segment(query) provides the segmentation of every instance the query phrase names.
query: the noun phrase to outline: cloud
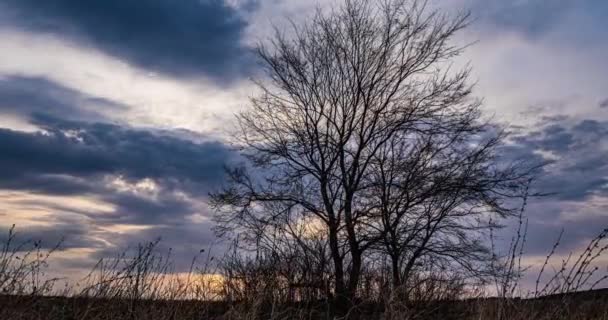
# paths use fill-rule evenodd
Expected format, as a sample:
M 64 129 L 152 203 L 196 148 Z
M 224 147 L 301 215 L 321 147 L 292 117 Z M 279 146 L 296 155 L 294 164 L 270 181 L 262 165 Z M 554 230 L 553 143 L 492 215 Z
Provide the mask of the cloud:
M 599 105 L 600 108 L 608 108 L 608 98 L 606 98 L 606 99 L 600 102 Z
M 124 112 L 130 107 L 107 99 L 87 95 L 75 90 L 66 87 L 42 77 L 29 77 L 17 75 L 0 76 L 0 114 L 16 116 L 25 120 L 29 120 L 37 114 L 45 114 L 69 119 L 95 121 L 102 121 L 106 118 L 103 114 Z
M 0 159 L 0 187 L 9 188 L 29 188 L 51 193 L 64 193 L 70 184 L 75 186 L 73 191 L 77 192 L 84 182 L 70 177 L 90 179 L 104 175 L 120 175 L 130 180 L 138 180 L 148 178 L 164 181 L 168 186 L 183 183 L 205 190 L 221 181 L 223 164 L 229 160 L 231 152 L 224 144 L 218 141 L 209 141 L 197 143 L 151 130 L 134 129 L 113 124 L 95 123 L 62 120 L 46 115 L 37 115 L 33 122 L 45 132 L 27 133 L 0 128 L 0 151 L 3 155 Z
M 18 222 L 19 238 L 41 240 L 44 248 L 50 248 L 63 238 L 62 251 L 85 250 L 86 254 L 74 261 L 63 261 L 61 266 L 85 267 L 98 258 L 110 256 L 130 245 L 163 237 L 163 248 L 174 247 L 180 260 L 189 261 L 200 249 L 190 251 L 190 247 L 207 245 L 214 239 L 208 217 L 210 212 L 204 202 L 207 192 L 223 181 L 223 166 L 236 155 L 221 141 L 187 130 L 164 130 L 152 128 L 137 128 L 124 124 L 107 122 L 131 107 L 110 100 L 92 96 L 59 84 L 42 77 L 7 75 L 0 80 L 0 114 L 21 117 L 36 127 L 32 133 L 0 127 L 0 191 L 8 194 L 0 205 L 1 226 L 5 227 Z
M 28 244 L 23 246 L 23 250 L 31 249 L 35 242 L 38 244 L 37 247 L 43 249 L 51 249 L 64 250 L 84 248 L 101 248 L 104 243 L 92 237 L 89 229 L 86 225 L 79 222 L 71 221 L 53 222 L 43 226 L 40 225 L 23 227 L 17 227 L 15 231 L 14 245 Z M 5 230 L 0 229 L 1 235 L 4 236 Z
M 589 240 L 608 225 L 608 149 L 608 121 L 589 119 L 579 120 L 573 117 L 562 116 L 541 118 L 535 129 L 525 129 L 512 135 L 510 143 L 502 149 L 504 156 L 510 159 L 520 159 L 535 163 L 545 161 L 547 164 L 533 185 L 534 190 L 550 195 L 529 199 L 526 212 L 529 222 L 526 250 L 526 256 L 542 256 L 548 253 L 562 230 L 565 230 L 557 253 L 566 253 L 581 250 Z M 507 221 L 509 228 L 503 231 L 503 244 L 508 245 L 517 224 L 515 221 Z
M 587 40 L 598 34 L 603 32 L 601 26 L 603 22 L 602 13 L 608 12 L 608 6 L 604 0 L 555 0 L 551 1 L 539 0 L 513 1 L 491 0 L 472 0 L 464 3 L 471 9 L 481 25 L 491 26 L 497 30 L 519 33 L 530 39 L 538 39 L 557 32 L 563 40 Z M 578 33 L 582 30 L 592 34 L 585 34 L 582 38 Z M 579 23 L 574 24 L 573 20 Z
M 242 36 L 247 24 L 243 16 L 233 7 L 220 0 L 184 0 L 180 1 L 162 0 L 149 0 L 145 1 L 125 0 L 88 1 L 70 0 L 40 1 L 30 0 L 5 0 L 1 6 L 3 25 L 10 28 L 16 27 L 31 32 L 50 34 L 69 38 L 83 45 L 93 47 L 143 68 L 181 77 L 191 77 L 210 76 L 218 80 L 226 80 L 243 75 L 251 66 L 248 49 L 243 45 Z M 245 10 L 254 10 L 254 1 L 252 5 L 244 6 Z
M 119 192 L 109 193 L 102 196 L 103 200 L 112 204 L 115 208 L 112 213 L 96 214 L 91 215 L 97 223 L 104 224 L 156 225 L 160 225 L 165 226 L 170 225 L 181 224 L 187 216 L 197 213 L 199 208 L 195 207 L 192 201 L 189 199 L 177 196 L 173 193 L 164 190 L 155 197 L 147 197 L 131 193 L 123 192 Z
M 183 132 L 167 132 L 126 127 L 114 124 L 61 120 L 48 115 L 35 114 L 31 120 L 43 131 L 30 133 L 0 128 L 0 189 L 26 194 L 25 196 L 7 195 L 12 204 L 1 203 L 0 208 L 1 226 L 6 227 L 18 219 L 27 221 L 26 225 L 18 225 L 19 239 L 41 240 L 44 248 L 50 248 L 62 239 L 62 250 L 87 249 L 87 254 L 71 262 L 63 262 L 62 266 L 83 267 L 99 258 L 112 256 L 134 244 L 153 240 L 160 236 L 163 240 L 160 250 L 171 247 L 179 270 L 186 270 L 188 261 L 201 250 L 214 241 L 209 212 L 204 200 L 208 191 L 223 181 L 223 165 L 233 157 L 231 150 L 220 141 L 193 141 L 180 137 Z M 28 214 L 19 218 L 19 211 Z M 75 202 L 80 198 L 87 200 Z
M 543 0 L 519 1 L 502 1 L 491 0 L 489 1 L 476 1 L 472 8 L 475 14 L 481 17 L 482 23 L 492 24 L 501 29 L 510 29 L 522 32 L 532 37 L 541 35 L 549 31 L 556 26 L 574 5 L 573 1 L 569 0 L 541 1 Z
M 589 120 L 589 119 L 568 123 L 569 119 L 565 121 L 546 124 L 538 130 L 522 134 L 514 138 L 515 144 L 524 154 L 545 154 L 553 164 L 546 167 L 542 178 L 536 183 L 541 192 L 554 193 L 554 199 L 574 201 L 585 201 L 590 195 L 603 194 L 608 194 L 608 144 L 602 142 L 608 138 L 608 121 Z
M 189 270 L 193 258 L 204 258 L 208 252 L 215 257 L 222 256 L 225 252 L 225 243 L 219 242 L 212 230 L 213 225 L 211 221 L 207 221 L 196 223 L 192 223 L 188 221 L 184 221 L 176 225 L 151 227 L 137 232 L 132 232 L 117 234 L 108 240 L 109 245 L 104 248 L 93 253 L 92 256 L 93 260 L 116 256 L 117 252 L 128 251 L 138 244 L 144 244 L 156 240 L 160 240 L 156 248 L 158 254 L 167 254 L 170 250 L 172 260 L 175 268 L 174 272 L 184 272 Z M 200 256 L 201 250 L 205 250 L 205 255 Z
M 191 229 L 189 243 L 204 245 L 213 237 L 208 224 L 208 210 L 204 202 L 207 192 L 223 181 L 223 166 L 234 157 L 230 148 L 218 141 L 206 140 L 199 136 L 199 142 L 180 137 L 184 132 L 169 132 L 133 128 L 113 124 L 63 120 L 48 115 L 36 114 L 31 119 L 42 131 L 30 133 L 0 128 L 0 189 L 27 192 L 32 194 L 19 201 L 15 207 L 20 210 L 40 208 L 53 218 L 35 220 L 45 225 L 28 225 L 24 227 L 27 236 L 54 245 L 63 234 L 67 237 L 66 248 L 97 248 L 101 250 L 115 251 L 118 237 L 128 240 L 151 240 L 170 231 L 175 235 Z M 88 197 L 104 205 L 74 207 L 68 197 Z M 123 234 L 111 230 L 121 225 L 138 227 Z M 38 200 L 48 196 L 65 198 L 60 201 Z M 180 244 L 174 239 L 166 244 L 177 248 Z M 9 213 L 6 224 L 16 218 Z M 51 230 L 57 235 L 53 238 Z M 69 217 L 70 223 L 65 222 Z
M 608 208 L 608 202 L 606 197 L 592 196 L 583 201 L 561 201 L 551 197 L 532 200 L 527 209 L 527 216 L 529 220 L 528 237 L 526 247 L 526 253 L 530 255 L 545 255 L 550 251 L 558 236 L 563 230 L 563 234 L 558 252 L 568 252 L 580 250 L 587 244 L 590 239 L 601 232 L 608 224 L 608 217 L 605 213 Z
M 187 271 L 191 261 L 203 249 L 208 250 L 213 247 L 213 255 L 222 255 L 225 246 L 214 236 L 211 219 L 196 221 L 189 217 L 190 210 L 180 211 L 183 205 L 171 206 L 175 203 L 166 203 L 167 210 L 163 213 L 162 219 L 155 219 L 156 212 L 146 211 L 159 209 L 145 205 L 138 208 L 144 210 L 138 212 L 117 210 L 103 213 L 92 211 L 78 215 L 73 213 L 67 202 L 62 211 L 61 206 L 47 206 L 48 215 L 36 218 L 36 224 L 17 225 L 14 245 L 25 243 L 21 250 L 32 249 L 34 242 L 38 243 L 38 248 L 45 249 L 58 248 L 54 256 L 59 258 L 60 265 L 51 264 L 51 268 L 76 268 L 82 270 L 90 269 L 98 259 L 115 257 L 119 253 L 126 252 L 138 244 L 142 244 L 161 239 L 156 252 L 164 255 L 170 250 L 177 272 Z M 36 195 L 31 195 L 27 201 L 20 202 L 20 206 L 33 206 L 37 201 Z M 9 225 L 0 224 L 0 242 L 4 239 Z M 66 259 L 61 257 L 75 249 L 83 252 L 79 255 Z M 9 214 L 7 221 L 10 222 L 12 218 Z M 115 196 L 122 196 L 119 191 Z

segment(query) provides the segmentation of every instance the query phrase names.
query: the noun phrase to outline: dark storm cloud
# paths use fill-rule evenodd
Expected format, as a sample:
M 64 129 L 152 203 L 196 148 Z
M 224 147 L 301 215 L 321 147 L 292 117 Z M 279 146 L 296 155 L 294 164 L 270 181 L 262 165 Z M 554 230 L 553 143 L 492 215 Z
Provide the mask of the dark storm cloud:
M 223 181 L 223 166 L 235 156 L 228 147 L 219 141 L 212 141 L 201 135 L 183 130 L 165 131 L 150 129 L 140 129 L 104 122 L 109 120 L 100 115 L 119 111 L 128 107 L 111 101 L 87 95 L 43 78 L 9 75 L 0 79 L 0 115 L 13 115 L 24 119 L 39 128 L 39 132 L 26 132 L 0 128 L 0 189 L 25 191 L 45 195 L 80 196 L 90 197 L 106 204 L 103 209 L 95 207 L 75 206 L 68 201 L 51 201 L 31 195 L 18 201 L 22 208 L 41 208 L 53 214 L 50 220 L 38 219 L 44 226 L 18 226 L 21 239 L 40 240 L 44 248 L 50 248 L 62 239 L 62 249 L 94 248 L 109 256 L 115 254 L 118 246 L 153 240 L 157 236 L 167 237 L 166 245 L 178 248 L 180 258 L 193 258 L 188 246 L 205 246 L 213 237 L 209 223 L 189 222 L 188 218 L 194 214 L 209 215 L 200 205 L 209 190 Z M 150 178 L 155 184 L 154 195 L 119 188 L 111 182 L 117 178 L 126 183 L 134 183 Z M 117 224 L 147 226 L 146 230 L 111 234 L 107 229 Z M 82 261 L 65 261 L 65 265 L 85 265 L 99 257 L 84 257 Z M 14 216 L 0 212 L 4 222 L 10 224 Z M 107 241 L 109 235 L 112 244 L 110 249 Z
M 547 255 L 562 230 L 564 231 L 557 253 L 564 254 L 581 249 L 593 237 L 608 225 L 608 217 L 604 214 L 608 208 L 593 202 L 592 196 L 603 198 L 608 197 L 608 145 L 603 145 L 602 141 L 608 140 L 608 122 L 588 119 L 579 121 L 563 116 L 556 117 L 542 117 L 536 130 L 529 131 L 521 128 L 512 134 L 509 144 L 502 148 L 502 156 L 509 161 L 523 161 L 530 164 L 546 163 L 532 186 L 535 191 L 549 195 L 530 199 L 525 213 L 529 221 L 525 253 L 529 255 Z M 501 234 L 499 241 L 504 247 L 508 246 L 517 227 L 517 221 L 507 220 L 507 227 Z
M 105 175 L 120 175 L 127 179 L 136 180 L 146 178 L 161 180 L 168 186 L 173 186 L 178 189 L 186 185 L 203 191 L 221 179 L 222 167 L 231 152 L 222 143 L 215 141 L 193 142 L 194 133 L 136 129 L 116 124 L 103 123 L 106 119 L 100 115 L 125 110 L 127 106 L 105 99 L 87 95 L 43 78 L 8 75 L 0 78 L 0 115 L 13 115 L 24 119 L 40 128 L 40 132 L 30 133 L 0 128 L 0 187 L 56 194 L 79 194 L 98 191 L 99 187 L 89 180 Z M 200 141 L 206 137 L 197 136 Z
M 18 190 L 25 190 L 41 194 L 66 195 L 85 194 L 89 194 L 97 191 L 98 187 L 89 180 L 84 178 L 71 176 L 60 174 L 46 174 L 32 168 L 24 168 L 22 172 L 12 172 L 8 169 L 0 169 L 0 188 Z M 3 138 L 5 133 L 3 129 L 0 129 L 0 142 L 7 142 Z M 9 163 L 10 159 L 3 159 L 0 163 Z M 0 150 L 5 150 L 8 148 L 0 145 Z
M 544 197 L 530 199 L 526 212 L 529 222 L 526 255 L 547 255 L 563 228 L 564 232 L 558 252 L 562 254 L 577 250 L 586 245 L 590 239 L 608 225 L 608 218 L 605 214 L 608 206 L 594 201 L 608 197 L 608 146 L 602 142 L 608 140 L 608 121 L 589 120 L 576 120 L 566 117 L 543 118 L 537 130 L 514 134 L 509 145 L 504 148 L 504 155 L 510 159 L 525 159 L 534 163 L 545 161 L 546 165 L 532 187 L 538 192 L 550 194 Z M 505 244 L 509 243 L 513 230 L 517 225 L 516 221 L 510 221 L 510 226 L 505 232 Z M 548 155 L 550 160 L 543 160 L 543 153 Z
M 599 105 L 600 108 L 608 108 L 608 98 L 606 98 L 606 99 L 600 102 Z
M 82 180 L 74 179 L 69 177 L 94 178 L 109 174 L 122 176 L 126 179 L 137 180 L 147 178 L 163 181 L 170 185 L 190 184 L 204 191 L 222 180 L 223 166 L 230 156 L 230 152 L 226 146 L 219 142 L 213 141 L 198 143 L 156 133 L 152 131 L 133 129 L 112 124 L 94 123 L 61 120 L 48 116 L 37 115 L 33 122 L 45 132 L 27 133 L 0 128 L 0 187 L 31 189 L 49 193 L 67 193 L 65 189 L 80 193 L 88 189 L 78 189 L 84 184 Z
M 19 27 L 29 31 L 53 34 L 62 37 L 68 37 L 85 45 L 89 45 L 141 67 L 177 76 L 192 76 L 209 75 L 219 79 L 226 80 L 239 75 L 248 69 L 250 65 L 248 50 L 242 44 L 243 33 L 247 24 L 237 11 L 221 0 L 106 0 L 102 1 L 58 0 L 41 1 L 35 0 L 5 0 L 0 3 L 0 8 L 4 13 L 3 24 L 12 27 Z M 244 7 L 248 10 L 253 10 L 256 3 L 252 1 L 250 5 Z
M 47 249 L 63 238 L 62 248 L 96 248 L 100 252 L 93 257 L 86 257 L 87 261 L 116 254 L 116 250 L 140 242 L 150 241 L 160 236 L 164 239 L 162 249 L 172 247 L 178 263 L 187 262 L 203 247 L 212 242 L 213 236 L 209 222 L 191 222 L 188 218 L 194 214 L 205 216 L 209 214 L 199 206 L 209 190 L 223 181 L 223 166 L 234 156 L 228 147 L 217 141 L 196 142 L 179 138 L 180 134 L 132 128 L 111 124 L 61 120 L 51 116 L 36 113 L 32 117 L 32 122 L 44 131 L 34 133 L 23 132 L 0 128 L 0 189 L 21 190 L 45 194 L 80 196 L 90 196 L 110 206 L 111 210 L 73 206 L 68 202 L 49 202 L 33 197 L 18 202 L 24 207 L 44 208 L 60 220 L 39 221 L 44 223 L 45 227 L 24 227 L 19 238 L 40 240 Z M 122 181 L 134 183 L 147 178 L 157 183 L 153 195 L 118 188 L 110 183 L 114 177 L 120 177 Z M 106 230 L 117 224 L 147 226 L 148 229 L 113 234 Z M 111 242 L 99 242 L 98 236 Z M 8 215 L 4 223 L 9 223 L 12 216 Z
M 583 201 L 592 194 L 605 194 L 608 190 L 608 148 L 600 143 L 608 138 L 608 122 L 593 120 L 583 120 L 572 124 L 565 122 L 548 124 L 539 130 L 515 137 L 516 147 L 522 150 L 522 154 L 527 153 L 531 155 L 538 151 L 548 152 L 554 159 L 551 165 L 547 166 L 542 177 L 537 183 L 537 188 L 544 192 L 555 193 L 554 197 L 561 200 Z
M 68 88 L 44 78 L 38 77 L 28 77 L 17 75 L 0 76 L 0 114 L 16 116 L 28 120 L 36 114 L 42 113 L 59 117 L 83 120 L 103 121 L 103 114 L 127 110 L 128 106 L 105 99 L 87 95 L 75 90 Z

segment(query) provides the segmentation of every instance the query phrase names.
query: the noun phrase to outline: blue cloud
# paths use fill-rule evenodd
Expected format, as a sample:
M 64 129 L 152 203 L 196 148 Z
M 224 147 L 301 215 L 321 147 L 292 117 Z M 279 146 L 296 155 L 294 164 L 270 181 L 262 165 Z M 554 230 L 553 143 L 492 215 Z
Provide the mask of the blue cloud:
M 589 196 L 596 194 L 608 195 L 608 151 L 598 147 L 598 142 L 608 138 L 608 122 L 587 119 L 576 122 L 571 125 L 567 125 L 567 117 L 565 122 L 549 122 L 538 130 L 513 137 L 514 145 L 509 148 L 516 151 L 520 157 L 535 158 L 540 157 L 536 151 L 550 152 L 556 159 L 551 166 L 548 166 L 536 186 L 542 192 L 555 194 L 552 198 L 556 200 L 583 201 L 587 200 Z
M 16 116 L 25 120 L 29 120 L 38 113 L 84 121 L 102 121 L 106 118 L 102 114 L 125 111 L 130 107 L 128 106 L 102 98 L 87 95 L 81 92 L 66 87 L 42 77 L 29 77 L 18 75 L 0 76 L 0 115 L 9 115 Z
M 98 233 L 105 234 L 99 227 L 120 224 L 146 225 L 149 229 L 113 236 L 111 241 L 121 246 L 139 241 L 149 241 L 160 235 L 167 239 L 163 244 L 180 248 L 180 262 L 189 260 L 198 250 L 190 251 L 184 243 L 194 246 L 206 246 L 213 237 L 209 223 L 192 223 L 186 218 L 194 213 L 207 214 L 191 199 L 203 199 L 211 188 L 223 182 L 223 165 L 232 158 L 233 154 L 229 147 L 218 141 L 196 143 L 167 132 L 131 128 L 114 124 L 61 120 L 48 115 L 36 114 L 31 119 L 43 132 L 30 133 L 0 128 L 0 189 L 25 191 L 47 195 L 91 196 L 112 206 L 111 212 L 99 212 L 94 208 L 72 208 L 69 204 L 37 203 L 35 198 L 20 201 L 21 205 L 43 207 L 61 220 L 48 222 L 48 227 L 35 228 L 31 227 L 20 228 L 22 235 L 20 239 L 42 240 L 45 246 L 53 246 L 65 235 L 64 248 L 94 248 L 103 250 L 93 258 L 104 257 L 104 245 L 93 239 L 92 234 Z M 128 182 L 136 182 L 146 178 L 152 179 L 158 187 L 153 197 L 127 191 L 117 190 L 104 182 L 104 176 L 119 176 Z M 9 214 L 4 218 L 9 224 L 13 217 Z
M 596 41 L 598 35 L 607 33 L 604 27 L 606 14 L 608 14 L 608 2 L 601 0 L 554 0 L 550 1 L 544 0 L 512 1 L 496 0 L 473 0 L 472 11 L 479 18 L 482 25 L 487 24 L 495 26 L 501 29 L 512 30 L 523 34 L 531 38 L 536 38 L 560 28 L 560 34 L 571 40 L 578 41 L 588 39 Z M 573 24 L 571 20 L 565 20 L 573 15 L 578 23 Z
M 556 25 L 559 21 L 571 8 L 573 4 L 570 0 L 540 1 L 534 0 L 532 1 L 521 1 L 517 2 L 509 1 L 481 1 L 477 6 L 479 13 L 483 17 L 484 21 L 494 24 L 503 28 L 519 30 L 531 35 L 536 35 L 541 34 L 549 30 Z
M 29 31 L 56 34 L 62 37 L 67 37 L 116 56 L 140 67 L 177 76 L 197 76 L 206 75 L 225 81 L 242 74 L 250 68 L 248 50 L 242 43 L 243 32 L 248 25 L 238 11 L 221 0 L 107 0 L 100 1 L 58 0 L 38 1 L 34 0 L 4 0 L 0 5 L 0 11 L 4 11 L 2 25 L 21 28 Z M 249 5 L 248 9 L 252 11 L 255 5 Z
M 7 188 L 34 189 L 42 192 L 55 193 L 84 192 L 83 181 L 74 178 L 89 178 L 107 174 L 120 175 L 133 180 L 150 178 L 165 182 L 169 186 L 182 187 L 186 185 L 192 185 L 193 190 L 204 189 L 220 182 L 223 176 L 223 165 L 231 157 L 231 150 L 220 142 L 214 141 L 198 143 L 157 132 L 146 130 L 139 130 L 112 124 L 82 122 L 62 120 L 48 116 L 38 115 L 34 123 L 44 130 L 44 133 L 27 133 L 0 128 L 0 187 Z

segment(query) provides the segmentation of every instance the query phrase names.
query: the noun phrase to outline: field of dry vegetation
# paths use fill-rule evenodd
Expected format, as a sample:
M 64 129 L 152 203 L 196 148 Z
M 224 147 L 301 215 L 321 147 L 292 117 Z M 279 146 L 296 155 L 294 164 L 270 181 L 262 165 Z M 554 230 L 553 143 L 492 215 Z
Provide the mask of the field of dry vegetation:
M 389 266 L 367 267 L 355 301 L 345 310 L 336 310 L 336 299 L 328 283 L 304 284 L 292 281 L 309 271 L 297 268 L 309 266 L 279 258 L 277 253 L 268 253 L 255 256 L 229 253 L 213 264 L 209 255 L 194 259 L 191 270 L 185 275 L 175 273 L 170 254 L 156 249 L 158 242 L 140 245 L 109 260 L 100 260 L 88 276 L 79 282 L 64 287 L 60 278 L 49 278 L 47 261 L 56 250 L 40 249 L 40 244 L 32 241 L 15 243 L 15 232 L 13 228 L 3 241 L 0 256 L 0 319 L 167 319 L 179 320 L 202 319 L 525 319 L 608 319 L 608 289 L 588 290 L 602 285 L 607 274 L 599 274 L 595 262 L 606 249 L 606 231 L 591 241 L 588 248 L 579 256 L 554 264 L 550 252 L 544 267 L 555 266 L 546 276 L 539 275 L 535 290 L 524 292 L 517 282 L 523 271 L 512 272 L 507 279 L 495 278 L 492 283 L 473 283 L 453 274 L 436 271 L 421 272 L 399 288 L 391 287 Z M 508 258 L 501 263 L 508 265 L 512 261 Z M 488 291 L 488 285 L 498 287 Z
M 560 257 L 560 238 L 548 247 L 546 260 L 533 268 L 525 261 L 528 224 L 525 211 L 529 201 L 544 196 L 534 185 L 542 176 L 545 163 L 529 163 L 508 152 L 510 130 L 483 116 L 482 101 L 473 95 L 469 66 L 458 67 L 457 58 L 469 44 L 457 45 L 454 37 L 471 22 L 468 12 L 452 15 L 429 9 L 426 1 L 384 0 L 347 0 L 329 10 L 320 10 L 303 24 L 293 23 L 291 30 L 277 30 L 273 37 L 256 48 L 265 73 L 257 79 L 258 93 L 237 117 L 238 128 L 233 137 L 244 162 L 227 167 L 225 182 L 209 195 L 209 206 L 214 211 L 215 233 L 228 247 L 220 257 L 203 253 L 193 261 L 189 271 L 175 269 L 170 252 L 159 252 L 157 242 L 142 244 L 109 260 L 100 260 L 87 277 L 63 287 L 48 275 L 50 258 L 59 251 L 35 242 L 18 242 L 11 229 L 0 251 L 0 319 L 440 319 L 608 319 L 608 293 L 601 290 L 608 273 L 601 264 L 606 258 L 608 228 L 590 241 L 587 247 L 570 256 Z M 505 225 L 514 230 L 504 243 Z

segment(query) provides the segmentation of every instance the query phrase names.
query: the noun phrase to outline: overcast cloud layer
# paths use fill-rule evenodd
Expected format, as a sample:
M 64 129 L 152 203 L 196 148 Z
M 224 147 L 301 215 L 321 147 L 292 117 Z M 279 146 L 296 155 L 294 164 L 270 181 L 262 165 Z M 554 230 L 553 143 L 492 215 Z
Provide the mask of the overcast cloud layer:
M 302 19 L 315 8 L 308 1 L 136 0 L 83 1 L 77 0 L 0 0 L 0 135 L 0 227 L 5 229 L 15 222 L 24 237 L 40 238 L 49 246 L 65 234 L 64 252 L 81 252 L 80 259 L 61 259 L 64 268 L 84 268 L 93 260 L 138 242 L 163 237 L 165 247 L 178 248 L 176 256 L 184 262 L 214 241 L 205 200 L 207 193 L 222 182 L 222 166 L 239 158 L 224 139 L 233 122 L 233 114 L 247 105 L 247 96 L 255 92 L 248 79 L 258 71 L 249 46 L 269 35 L 271 23 L 279 26 L 287 21 L 279 17 Z M 544 255 L 563 226 L 567 226 L 562 250 L 576 250 L 608 224 L 608 62 L 608 28 L 604 27 L 608 16 L 608 2 L 601 0 L 478 0 L 435 1 L 431 4 L 450 11 L 471 8 L 476 22 L 458 38 L 464 43 L 476 42 L 460 60 L 471 63 L 478 83 L 476 93 L 485 99 L 486 114 L 511 125 L 514 131 L 507 147 L 509 157 L 550 162 L 536 188 L 552 196 L 532 200 L 529 206 L 530 232 L 527 254 L 531 257 Z M 331 5 L 327 0 L 318 5 Z

